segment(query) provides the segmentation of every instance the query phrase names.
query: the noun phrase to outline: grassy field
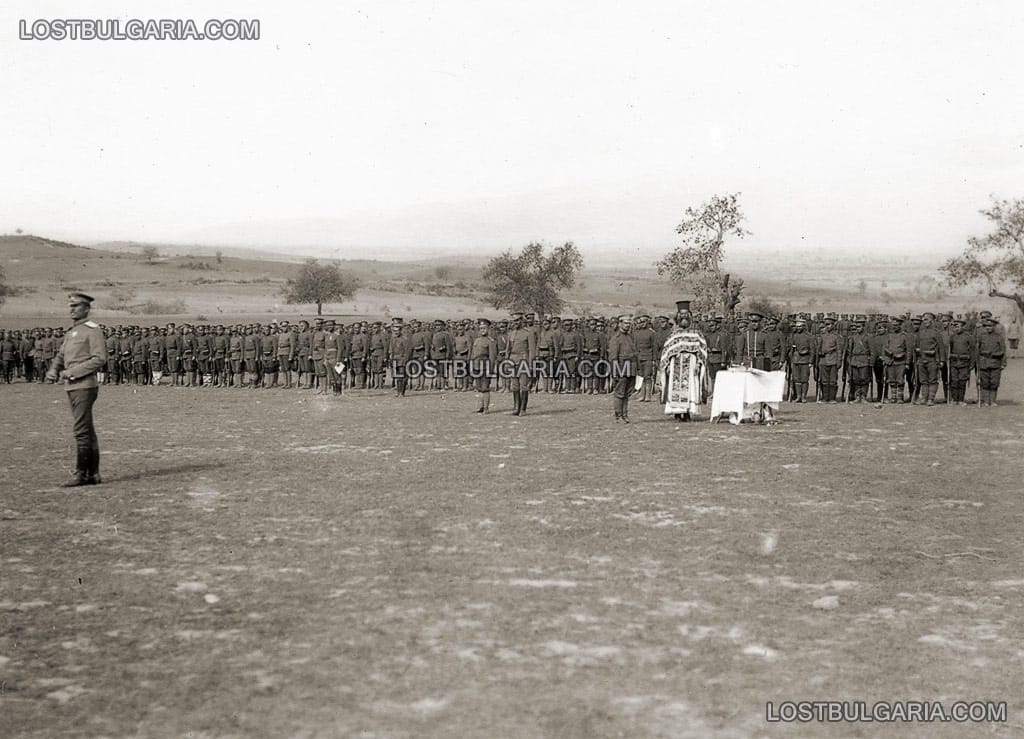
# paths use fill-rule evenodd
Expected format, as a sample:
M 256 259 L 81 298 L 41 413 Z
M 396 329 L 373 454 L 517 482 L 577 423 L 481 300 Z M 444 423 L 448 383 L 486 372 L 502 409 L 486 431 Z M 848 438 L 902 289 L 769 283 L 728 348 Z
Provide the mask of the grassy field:
M 1019 736 L 1024 730 L 1024 589 L 1020 458 L 1024 448 L 1024 362 L 1015 359 L 1006 373 L 1001 407 L 785 406 L 778 427 L 675 423 L 654 404 L 633 404 L 631 426 L 615 425 L 607 397 L 534 395 L 525 418 L 508 415 L 509 396 L 496 393 L 491 415 L 475 415 L 471 394 L 418 393 L 401 401 L 379 390 L 323 399 L 310 392 L 103 388 L 97 408 L 105 484 L 68 491 L 57 487 L 74 458 L 64 391 L 53 386 L 0 385 L 0 568 L 0 736 L 387 737 Z M 1007 724 L 779 724 L 766 722 L 766 701 L 826 700 L 1008 701 Z

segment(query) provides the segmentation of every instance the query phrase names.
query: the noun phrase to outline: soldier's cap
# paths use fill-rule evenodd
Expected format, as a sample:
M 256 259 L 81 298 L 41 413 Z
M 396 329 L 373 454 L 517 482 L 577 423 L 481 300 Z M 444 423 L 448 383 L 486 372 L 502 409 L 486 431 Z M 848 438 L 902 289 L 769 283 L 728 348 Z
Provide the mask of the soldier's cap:
M 510 315 L 510 319 L 513 320 L 517 319 L 522 318 L 524 317 L 524 313 L 520 312 L 512 312 Z
M 889 322 L 894 323 L 902 323 L 903 319 L 903 317 L 898 315 L 893 315 L 889 316 Z
M 936 317 L 934 313 L 930 312 L 924 312 L 921 317 L 922 319 L 926 318 L 930 320 L 935 320 Z
M 983 325 L 988 326 L 992 326 L 997 325 L 998 321 L 990 315 L 982 317 L 982 321 Z
M 480 318 L 478 319 L 477 320 L 477 324 L 480 325 L 485 325 L 490 326 L 492 322 L 489 319 L 485 318 Z
M 68 294 L 68 301 L 69 305 L 73 305 L 84 304 L 89 305 L 94 301 L 93 297 L 81 292 L 73 292 Z
M 958 325 L 962 326 L 965 325 L 965 320 L 958 316 L 957 317 L 952 319 L 951 323 L 954 325 Z
M 988 310 L 982 310 L 979 314 L 979 316 L 983 319 L 992 317 L 992 312 Z
M 403 318 L 399 317 L 392 317 L 391 321 L 393 325 L 398 324 L 402 324 L 403 322 Z
M 535 318 L 536 314 L 533 312 L 526 312 L 524 315 L 525 318 Z
M 633 317 L 628 314 L 624 314 L 612 319 L 617 321 L 620 323 L 633 323 Z
M 912 316 L 910 319 L 912 323 L 918 324 L 917 323 L 922 323 L 922 316 Z
M 806 326 L 806 322 L 804 319 L 800 318 L 796 318 L 793 322 L 794 327 L 804 327 Z
M 746 318 L 749 320 L 755 318 L 759 319 L 763 318 L 763 314 L 757 311 L 748 311 Z
M 669 321 L 668 317 L 663 315 L 660 315 L 656 317 L 657 320 L 662 321 Z
M 867 320 L 866 316 L 862 315 L 857 315 L 852 317 L 852 321 L 856 324 L 861 325 L 866 324 Z

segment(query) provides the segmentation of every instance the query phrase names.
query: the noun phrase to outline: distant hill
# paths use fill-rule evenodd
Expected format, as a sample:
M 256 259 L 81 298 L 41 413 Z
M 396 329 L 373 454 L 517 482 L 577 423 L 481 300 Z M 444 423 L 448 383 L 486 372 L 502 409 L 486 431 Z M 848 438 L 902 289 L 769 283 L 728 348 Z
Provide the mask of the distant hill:
M 244 248 L 132 242 L 113 242 L 83 246 L 35 235 L 0 235 L 0 258 L 9 282 L 19 293 L 9 298 L 0 313 L 6 323 L 10 316 L 67 317 L 61 294 L 71 289 L 84 289 L 97 297 L 96 314 L 107 319 L 130 320 L 141 311 L 162 316 L 191 315 L 194 320 L 257 318 L 276 314 L 307 315 L 311 307 L 285 305 L 281 290 L 306 255 Z M 783 310 L 898 311 L 940 307 L 955 309 L 1002 308 L 971 290 L 950 294 L 939 285 L 933 257 L 899 254 L 883 255 L 822 253 L 809 249 L 799 253 L 775 250 L 738 254 L 726 260 L 725 269 L 746 280 L 746 299 L 765 298 Z M 335 260 L 362 284 L 353 301 L 324 307 L 331 315 L 378 319 L 392 315 L 446 317 L 497 313 L 486 304 L 486 288 L 481 283 L 481 268 L 492 254 L 483 252 L 394 260 L 372 259 Z M 567 293 L 567 314 L 641 312 L 668 313 L 683 291 L 658 277 L 652 261 L 640 255 L 613 254 L 607 260 L 584 251 L 585 268 L 576 287 Z M 141 250 L 148 246 L 156 247 L 158 256 L 148 260 Z

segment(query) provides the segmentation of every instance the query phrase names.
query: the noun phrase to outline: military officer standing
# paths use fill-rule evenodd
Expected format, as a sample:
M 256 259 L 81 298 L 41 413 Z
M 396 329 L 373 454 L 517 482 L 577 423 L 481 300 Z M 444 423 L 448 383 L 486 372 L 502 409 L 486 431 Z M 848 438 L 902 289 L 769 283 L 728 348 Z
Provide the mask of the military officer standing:
M 100 484 L 99 472 L 100 452 L 93 420 L 93 406 L 98 396 L 99 386 L 96 373 L 105 367 L 107 359 L 107 350 L 103 330 L 98 324 L 88 319 L 93 298 L 83 293 L 73 293 L 68 297 L 69 311 L 75 325 L 66 335 L 47 372 L 47 378 L 52 382 L 65 381 L 73 418 L 73 432 L 75 437 L 77 453 L 76 468 L 72 477 L 62 484 L 66 487 Z
M 794 323 L 794 332 L 791 337 L 790 346 L 791 367 L 793 392 L 790 399 L 797 403 L 805 403 L 808 390 L 811 369 L 816 363 L 817 343 L 815 337 L 805 331 L 806 323 L 805 319 L 797 318 Z
M 901 329 L 901 316 L 893 315 L 890 320 L 891 328 L 884 336 L 884 341 L 881 345 L 882 362 L 885 369 L 885 382 L 889 390 L 889 403 L 904 403 L 905 372 L 908 356 L 908 339 Z M 884 393 L 880 402 L 885 403 L 886 399 Z
M 927 311 L 922 317 L 922 321 L 915 338 L 914 346 L 915 378 L 915 383 L 922 396 L 917 402 L 929 406 L 933 406 L 939 383 L 940 371 L 946 360 L 945 354 L 948 345 L 943 336 L 936 328 L 934 323 L 935 315 Z
M 508 333 L 505 358 L 513 364 L 511 386 L 515 407 L 513 415 L 520 416 L 525 415 L 528 402 L 532 365 L 537 355 L 537 335 L 532 329 L 524 327 L 523 313 L 517 313 L 512 316 L 512 327 Z
M 870 337 L 866 336 L 863 331 L 867 318 L 863 316 L 856 316 L 850 319 L 848 328 L 849 334 L 845 342 L 845 357 L 842 365 L 848 368 L 850 388 L 846 401 L 863 403 L 867 401 L 871 382 L 871 374 L 874 361 L 874 344 Z
M 637 348 L 631 335 L 632 325 L 632 316 L 624 315 L 618 319 L 618 332 L 610 338 L 608 349 L 608 358 L 612 371 L 615 420 L 630 423 L 628 412 L 629 399 L 634 389 L 639 363 Z
M 478 413 L 487 413 L 490 405 L 490 393 L 491 375 L 496 369 L 498 357 L 497 344 L 489 334 L 491 323 L 487 318 L 481 318 L 478 322 L 478 329 L 477 336 L 473 339 L 469 354 L 469 373 L 472 378 L 478 394 Z
M 977 358 L 975 354 L 975 338 L 971 335 L 964 332 L 965 321 L 958 317 L 952 321 L 948 349 L 949 384 L 948 389 L 949 394 L 948 401 L 962 406 L 966 405 L 966 390 L 972 368 L 976 365 Z
M 1005 348 L 1005 341 L 996 329 L 997 323 L 995 319 L 990 316 L 982 319 L 983 330 L 978 336 L 978 346 L 977 350 L 978 360 L 979 406 L 997 406 L 996 399 L 1001 377 L 1001 372 L 1006 366 L 1007 360 Z

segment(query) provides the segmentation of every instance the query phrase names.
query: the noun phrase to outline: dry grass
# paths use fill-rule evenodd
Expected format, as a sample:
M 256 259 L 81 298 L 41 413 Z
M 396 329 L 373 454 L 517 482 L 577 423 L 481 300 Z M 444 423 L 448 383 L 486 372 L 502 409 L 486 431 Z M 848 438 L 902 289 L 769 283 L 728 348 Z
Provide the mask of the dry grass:
M 1 386 L 3 484 L 0 488 L 0 678 L 5 736 L 385 736 L 390 737 L 837 736 L 877 734 L 873 726 L 765 724 L 765 702 L 792 699 L 1007 700 L 1012 724 L 1020 724 L 1024 593 L 1020 461 L 1024 436 L 1024 365 L 1012 362 L 1003 396 L 1014 403 L 993 409 L 847 406 L 786 406 L 778 428 L 674 424 L 652 404 L 634 404 L 631 427 L 615 426 L 607 398 L 536 395 L 528 416 L 474 415 L 471 395 L 418 394 L 403 401 L 381 391 L 320 400 L 306 392 L 103 388 L 97 409 L 107 483 L 70 492 L 55 487 L 71 458 L 68 411 L 59 387 Z M 928 725 L 928 736 L 1016 735 L 1012 726 Z M 920 736 L 922 726 L 885 726 L 885 736 Z M 498 393 L 494 408 L 502 412 L 511 400 Z

